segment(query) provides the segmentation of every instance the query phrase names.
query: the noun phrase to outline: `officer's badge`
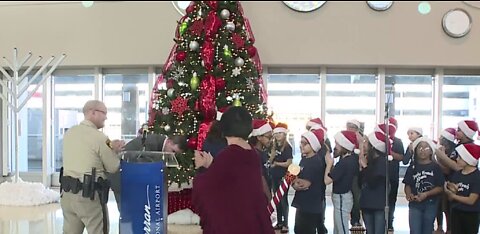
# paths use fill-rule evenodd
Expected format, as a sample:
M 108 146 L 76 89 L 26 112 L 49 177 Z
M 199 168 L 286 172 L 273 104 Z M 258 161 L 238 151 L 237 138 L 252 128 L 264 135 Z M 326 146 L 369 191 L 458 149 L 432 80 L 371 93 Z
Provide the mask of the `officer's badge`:
M 107 139 L 106 141 L 106 145 L 110 148 L 112 149 L 112 143 L 110 139 Z

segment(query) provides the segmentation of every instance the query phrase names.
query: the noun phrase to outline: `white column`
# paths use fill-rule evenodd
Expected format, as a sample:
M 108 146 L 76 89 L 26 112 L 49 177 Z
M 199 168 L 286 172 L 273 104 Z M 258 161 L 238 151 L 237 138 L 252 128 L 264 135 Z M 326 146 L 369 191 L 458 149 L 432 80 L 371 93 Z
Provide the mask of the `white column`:
M 385 113 L 385 68 L 381 66 L 378 70 L 376 82 L 376 122 L 379 123 L 384 123 Z
M 443 99 L 443 92 L 444 72 L 443 68 L 438 68 L 436 69 L 435 70 L 435 75 L 433 81 L 434 88 L 433 91 L 433 117 L 432 115 L 433 120 L 432 123 L 434 123 L 433 126 L 433 137 L 438 137 L 443 127 L 442 124 L 442 118 L 443 108 L 442 103 Z
M 326 124 L 325 120 L 326 116 L 326 84 L 327 74 L 327 70 L 326 66 L 322 66 L 320 69 L 320 85 L 321 105 L 321 120 Z

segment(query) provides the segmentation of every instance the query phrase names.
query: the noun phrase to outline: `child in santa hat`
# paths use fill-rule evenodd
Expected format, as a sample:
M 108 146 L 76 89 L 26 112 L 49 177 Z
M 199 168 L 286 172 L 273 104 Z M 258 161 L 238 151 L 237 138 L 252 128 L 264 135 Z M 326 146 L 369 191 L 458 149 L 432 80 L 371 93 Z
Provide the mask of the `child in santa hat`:
M 324 131 L 320 129 L 317 130 L 309 131 L 303 134 L 300 143 L 300 149 L 302 154 L 302 158 L 300 162 L 301 171 L 297 177 L 292 183 L 292 187 L 296 190 L 294 198 L 291 205 L 296 208 L 294 233 L 315 233 L 324 218 L 323 206 L 325 198 L 325 186 L 324 179 L 325 161 L 324 159 L 326 154 L 330 152 L 320 149 L 325 149 L 324 138 Z M 319 233 L 324 233 L 321 228 Z
M 270 159 L 271 165 L 270 172 L 272 180 L 273 189 L 275 192 L 281 184 L 284 176 L 286 175 L 288 166 L 292 163 L 293 157 L 293 152 L 292 148 L 287 139 L 288 125 L 284 123 L 278 122 L 273 130 L 274 139 L 270 155 Z M 278 224 L 276 229 L 281 229 L 281 232 L 284 233 L 288 232 L 288 215 L 289 211 L 288 198 L 288 194 L 285 194 L 282 198 L 280 202 L 277 206 L 277 218 Z
M 477 167 L 480 154 L 480 146 L 472 143 L 459 145 L 456 149 L 459 156 L 457 160 L 458 167 L 462 169 L 455 172 L 445 185 L 445 191 L 448 197 L 452 201 L 451 220 L 451 229 L 452 233 L 478 233 L 479 225 L 480 202 L 479 198 L 480 192 L 480 172 Z
M 356 132 L 350 131 L 341 131 L 334 136 L 335 140 L 334 157 L 341 157 L 337 164 L 333 168 L 333 158 L 329 155 L 325 155 L 326 163 L 326 167 L 324 181 L 326 185 L 333 183 L 333 187 L 332 200 L 334 208 L 334 233 L 343 233 L 345 234 L 349 232 L 349 218 L 351 210 L 353 206 L 353 199 L 352 188 L 353 180 L 359 172 L 359 168 L 358 157 L 354 156 L 360 154 L 357 136 Z
M 405 165 L 410 164 L 413 157 L 413 142 L 417 139 L 423 136 L 423 131 L 421 127 L 411 127 L 407 130 L 407 134 L 410 141 L 411 141 L 405 152 L 405 154 L 403 160 L 403 164 Z
M 438 205 L 440 200 L 444 182 L 445 180 L 440 167 L 432 160 L 434 155 L 435 145 L 431 139 L 425 137 L 421 137 L 414 141 L 412 147 L 414 150 L 414 159 L 412 164 L 407 169 L 403 182 L 405 185 L 404 191 L 405 189 L 406 198 L 409 202 L 409 219 L 410 233 L 433 233 L 433 224 L 437 213 Z

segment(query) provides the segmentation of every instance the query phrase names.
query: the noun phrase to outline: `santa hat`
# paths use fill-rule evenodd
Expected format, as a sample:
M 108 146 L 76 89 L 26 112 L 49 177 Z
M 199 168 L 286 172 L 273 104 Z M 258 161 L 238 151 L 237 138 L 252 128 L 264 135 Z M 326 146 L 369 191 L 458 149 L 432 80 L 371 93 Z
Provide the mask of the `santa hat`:
M 459 146 L 455 149 L 461 158 L 468 164 L 472 166 L 477 166 L 480 155 L 480 146 L 477 145 L 473 143 L 468 143 L 470 144 L 463 144 Z
M 390 117 L 389 119 L 389 123 L 392 124 L 397 127 L 398 126 L 398 122 L 397 121 L 394 117 Z
M 351 124 L 355 125 L 359 130 L 361 128 L 361 124 L 358 120 L 354 119 L 350 119 L 352 120 L 348 120 L 347 123 L 347 124 Z
M 446 139 L 451 142 L 455 142 L 456 132 L 457 131 L 453 128 L 448 128 L 444 129 L 441 133 L 441 136 L 445 138 Z
M 285 133 L 285 135 L 288 131 L 288 125 L 284 123 L 279 122 L 278 124 L 277 122 L 277 124 L 273 130 L 273 134 L 278 133 Z
M 375 132 L 372 133 L 368 135 L 368 139 L 370 143 L 376 149 L 381 152 L 386 153 L 386 137 L 383 133 L 375 131 Z
M 303 137 L 307 140 L 314 151 L 317 152 L 321 149 L 321 143 L 324 142 L 324 131 L 320 129 L 316 129 L 318 130 L 309 131 L 302 134 L 302 138 Z
M 423 135 L 423 131 L 421 127 L 410 127 L 407 131 L 407 132 L 409 131 L 413 131 L 419 133 L 419 135 Z
M 479 131 L 478 126 L 476 122 L 472 120 L 463 120 L 458 123 L 458 128 L 470 139 L 474 139 L 475 134 Z
M 374 129 L 375 132 L 379 132 L 385 135 L 386 135 L 386 125 L 383 123 L 379 124 L 377 124 Z M 389 134 L 389 138 L 393 140 L 396 132 L 396 128 L 393 124 L 389 124 L 388 127 Z
M 338 144 L 347 150 L 356 153 L 354 154 L 359 154 L 360 152 L 358 142 L 358 140 L 355 132 L 351 131 L 342 131 L 337 133 L 334 137 L 336 144 Z
M 306 126 L 310 128 L 310 130 L 314 130 L 321 129 L 325 131 L 326 133 L 327 129 L 324 125 L 321 119 L 319 118 L 315 118 L 310 120 L 309 120 L 306 125 Z
M 260 136 L 268 132 L 272 131 L 272 129 L 270 125 L 266 120 L 260 119 L 255 119 L 252 121 L 253 129 L 251 135 L 252 136 Z
M 413 149 L 415 150 L 419 143 L 420 144 L 422 142 L 426 142 L 430 147 L 434 155 L 435 153 L 436 145 L 433 141 L 433 140 L 427 137 L 422 137 L 424 136 L 417 138 L 412 144 Z

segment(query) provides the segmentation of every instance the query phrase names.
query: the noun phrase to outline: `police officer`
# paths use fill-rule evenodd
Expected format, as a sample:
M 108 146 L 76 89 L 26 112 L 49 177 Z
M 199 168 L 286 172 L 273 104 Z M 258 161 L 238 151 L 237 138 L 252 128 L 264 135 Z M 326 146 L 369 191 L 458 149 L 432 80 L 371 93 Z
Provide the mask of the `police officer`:
M 83 106 L 84 119 L 80 124 L 73 127 L 68 130 L 64 137 L 63 148 L 63 175 L 61 179 L 62 192 L 61 205 L 64 217 L 64 224 L 63 229 L 64 233 L 81 234 L 86 226 L 88 233 L 108 233 L 109 226 L 108 215 L 108 211 L 106 208 L 106 201 L 108 201 L 108 186 L 102 186 L 106 183 L 98 183 L 106 179 L 105 172 L 112 173 L 118 171 L 120 159 L 117 154 L 123 150 L 124 142 L 120 140 L 110 141 L 106 135 L 98 130 L 104 127 L 104 123 L 107 118 L 107 108 L 103 102 L 96 100 L 90 100 Z M 94 183 L 94 189 L 88 189 L 90 185 L 89 181 Z M 106 189 L 106 194 L 98 192 Z M 87 181 L 88 177 L 92 179 Z

